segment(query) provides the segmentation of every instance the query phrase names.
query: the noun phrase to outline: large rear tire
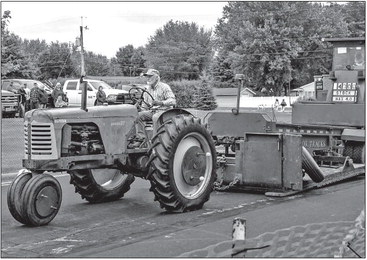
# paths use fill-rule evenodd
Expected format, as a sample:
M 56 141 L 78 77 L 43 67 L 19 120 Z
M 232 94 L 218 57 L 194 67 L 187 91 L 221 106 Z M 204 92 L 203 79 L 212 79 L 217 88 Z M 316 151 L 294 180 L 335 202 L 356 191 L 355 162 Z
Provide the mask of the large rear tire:
M 128 174 L 123 174 L 120 170 L 116 169 L 85 169 L 81 170 L 75 170 L 68 172 L 71 176 L 70 183 L 75 186 L 75 192 L 79 193 L 82 198 L 92 203 L 97 203 L 117 200 L 124 196 L 125 193 L 130 190 L 130 185 L 135 179 L 134 175 Z
M 52 221 L 57 214 L 61 205 L 62 198 L 62 194 L 61 187 L 58 181 L 52 176 L 48 174 L 39 174 L 41 175 L 34 176 L 27 182 L 25 186 L 21 196 L 22 209 L 22 216 L 25 220 L 27 225 L 34 226 L 40 226 L 45 225 Z
M 305 147 L 302 146 L 302 167 L 312 180 L 317 183 L 321 182 L 325 179 L 324 178 L 323 174 L 320 168 L 315 161 L 312 156 Z
M 216 150 L 211 136 L 205 127 L 200 124 L 200 119 L 194 117 L 190 115 L 179 115 L 166 122 L 158 128 L 157 133 L 152 140 L 152 147 L 150 151 L 150 176 L 151 190 L 155 196 L 155 200 L 159 201 L 161 207 L 167 211 L 172 212 L 182 212 L 200 209 L 209 198 L 211 193 L 216 175 Z
M 9 187 L 8 189 L 7 198 L 7 202 L 9 210 L 12 216 L 19 222 L 27 225 L 28 223 L 24 217 L 22 215 L 22 210 L 21 195 L 27 182 L 32 178 L 32 173 L 30 172 L 23 172 L 17 176 L 13 181 Z

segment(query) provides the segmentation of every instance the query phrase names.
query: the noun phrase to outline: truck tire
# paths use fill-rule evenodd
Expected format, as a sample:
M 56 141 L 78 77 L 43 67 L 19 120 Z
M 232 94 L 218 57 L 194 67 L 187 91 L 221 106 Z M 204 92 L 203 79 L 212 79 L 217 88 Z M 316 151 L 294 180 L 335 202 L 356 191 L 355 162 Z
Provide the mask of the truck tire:
M 58 181 L 52 176 L 48 174 L 41 174 L 32 177 L 26 184 L 23 192 L 21 196 L 22 210 L 22 215 L 26 221 L 26 224 L 30 226 L 39 226 L 46 225 L 54 219 L 58 212 L 60 208 L 62 199 L 62 194 L 61 187 Z
M 315 161 L 312 156 L 305 147 L 302 146 L 302 167 L 309 176 L 314 182 L 318 183 L 324 180 L 324 177 L 320 168 Z
M 116 169 L 84 169 L 82 170 L 77 170 L 69 171 L 70 177 L 71 175 L 70 183 L 75 186 L 75 192 L 80 194 L 82 198 L 92 203 L 97 203 L 117 200 L 124 196 L 125 193 L 130 190 L 130 185 L 135 179 L 134 175 L 128 174 L 123 174 L 120 170 Z
M 202 208 L 204 203 L 209 199 L 216 176 L 216 150 L 211 136 L 205 127 L 201 125 L 200 120 L 190 115 L 179 115 L 165 122 L 165 123 L 157 129 L 157 133 L 152 140 L 152 147 L 150 151 L 150 173 L 149 178 L 151 185 L 151 190 L 155 196 L 154 200 L 157 200 L 162 208 L 169 212 L 182 212 L 196 210 Z
M 365 144 L 361 142 L 360 142 L 349 141 L 345 143 L 345 146 L 343 154 L 344 156 L 348 156 L 352 159 L 354 163 L 365 163 Z
M 13 180 L 8 189 L 7 198 L 7 202 L 9 210 L 12 216 L 19 222 L 23 224 L 29 224 L 26 220 L 22 215 L 22 204 L 20 198 L 26 184 L 32 177 L 32 173 L 30 172 L 24 172 L 20 174 Z

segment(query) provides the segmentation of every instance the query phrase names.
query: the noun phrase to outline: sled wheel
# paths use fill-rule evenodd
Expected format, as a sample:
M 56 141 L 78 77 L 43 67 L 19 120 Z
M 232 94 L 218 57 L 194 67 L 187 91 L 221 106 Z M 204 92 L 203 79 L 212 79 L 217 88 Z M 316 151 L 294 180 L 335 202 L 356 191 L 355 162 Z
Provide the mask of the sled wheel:
M 24 172 L 20 174 L 13 180 L 13 181 L 9 187 L 7 195 L 7 202 L 9 210 L 12 216 L 19 222 L 23 224 L 27 224 L 27 223 L 26 219 L 22 216 L 22 211 L 21 207 L 22 207 L 21 199 L 21 195 L 27 182 L 32 178 L 32 173 L 30 172 Z
M 117 200 L 124 196 L 125 193 L 130 190 L 130 185 L 135 179 L 134 175 L 129 174 L 125 174 L 121 171 L 117 169 L 92 169 L 74 170 L 69 172 L 71 176 L 70 183 L 75 186 L 75 192 L 79 193 L 82 198 L 92 203 L 97 203 Z
M 167 211 L 172 212 L 182 212 L 194 210 L 202 208 L 203 204 L 209 199 L 215 179 L 216 153 L 215 147 L 211 136 L 205 127 L 200 124 L 200 119 L 194 117 L 190 115 L 179 115 L 167 121 L 157 129 L 157 133 L 152 140 L 152 147 L 150 153 L 150 176 L 151 190 L 155 196 L 155 200 L 159 201 L 161 207 Z
M 61 187 L 58 181 L 52 176 L 48 174 L 41 174 L 31 178 L 27 183 L 21 196 L 22 210 L 22 216 L 26 219 L 27 225 L 34 226 L 38 226 L 45 225 L 52 221 L 57 214 L 61 205 L 62 198 L 62 194 Z
M 320 168 L 315 161 L 312 156 L 305 147 L 302 146 L 302 167 L 305 171 L 310 177 L 314 182 L 318 183 L 324 180 L 324 177 Z
M 365 163 L 365 144 L 361 142 L 357 142 L 349 141 L 345 143 L 345 146 L 343 154 L 344 156 L 348 156 L 352 159 L 354 163 Z

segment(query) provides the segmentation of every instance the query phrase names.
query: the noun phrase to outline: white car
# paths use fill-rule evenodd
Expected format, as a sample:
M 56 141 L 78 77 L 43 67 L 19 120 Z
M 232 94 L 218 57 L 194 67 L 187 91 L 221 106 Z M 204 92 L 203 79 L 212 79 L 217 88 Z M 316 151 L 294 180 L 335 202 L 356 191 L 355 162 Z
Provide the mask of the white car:
M 108 104 L 131 104 L 132 102 L 129 96 L 128 91 L 122 90 L 114 89 L 106 83 L 100 80 L 84 79 L 85 82 L 87 82 L 87 106 L 95 106 L 96 102 L 96 95 L 98 91 L 99 86 L 103 86 L 102 87 L 106 95 Z M 69 106 L 81 106 L 82 90 L 79 78 L 65 81 L 63 88 L 63 92 L 65 93 L 67 97 L 69 102 Z

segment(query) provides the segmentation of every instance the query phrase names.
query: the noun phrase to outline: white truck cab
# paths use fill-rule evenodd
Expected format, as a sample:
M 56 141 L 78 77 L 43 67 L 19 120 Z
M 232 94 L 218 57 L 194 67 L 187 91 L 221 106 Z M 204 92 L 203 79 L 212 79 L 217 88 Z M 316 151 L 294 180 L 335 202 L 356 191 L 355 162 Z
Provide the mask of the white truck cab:
M 99 86 L 102 86 L 107 98 L 107 104 L 132 104 L 127 90 L 114 89 L 109 85 L 105 82 L 98 80 L 88 79 L 84 79 L 85 82 L 87 82 L 87 106 L 95 106 L 96 100 L 96 96 Z M 69 102 L 69 107 L 81 106 L 82 89 L 79 79 L 73 79 L 71 80 L 66 80 L 63 86 L 63 91 L 68 98 Z

